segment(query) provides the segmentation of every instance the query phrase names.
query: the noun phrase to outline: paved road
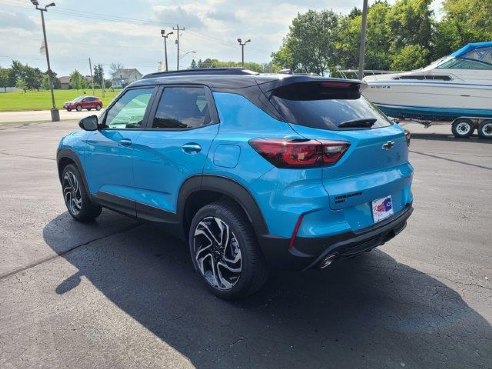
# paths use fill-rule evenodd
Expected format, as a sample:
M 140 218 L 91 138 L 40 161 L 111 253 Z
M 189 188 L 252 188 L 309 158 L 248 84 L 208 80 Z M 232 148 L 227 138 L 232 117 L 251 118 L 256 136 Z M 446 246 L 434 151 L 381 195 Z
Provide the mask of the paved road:
M 10 123 L 17 122 L 36 122 L 51 121 L 51 114 L 49 110 L 44 110 L 40 111 L 27 111 L 5 112 L 0 112 L 0 124 L 6 122 Z M 84 117 L 95 114 L 99 115 L 100 113 L 93 110 L 91 111 L 84 110 L 80 112 L 74 111 L 69 112 L 60 108 L 60 120 L 64 121 L 67 120 L 79 120 Z
M 192 269 L 185 246 L 155 227 L 106 211 L 95 224 L 83 225 L 72 221 L 65 211 L 57 178 L 54 154 L 58 138 L 76 126 L 76 122 L 64 122 L 0 127 L 0 368 L 190 368 L 426 368 L 492 368 L 492 243 L 491 239 L 492 213 L 492 144 L 481 140 L 457 141 L 444 134 L 414 135 L 410 156 L 415 167 L 415 212 L 406 231 L 378 250 L 353 260 L 336 264 L 325 272 L 274 273 L 264 290 L 246 301 L 235 303 L 221 301 L 208 293 Z

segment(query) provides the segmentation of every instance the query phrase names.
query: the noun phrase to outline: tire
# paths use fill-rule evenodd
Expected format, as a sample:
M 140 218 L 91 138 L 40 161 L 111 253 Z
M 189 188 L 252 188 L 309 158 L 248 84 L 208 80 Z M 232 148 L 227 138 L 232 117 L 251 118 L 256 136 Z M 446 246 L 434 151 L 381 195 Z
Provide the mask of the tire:
M 101 109 L 101 105 L 97 104 L 99 105 L 96 105 L 95 109 L 98 111 L 102 110 Z
M 457 138 L 466 138 L 470 137 L 473 133 L 475 127 L 471 119 L 465 118 L 459 118 L 452 122 L 452 131 L 453 135 Z
M 101 206 L 92 202 L 88 194 L 78 168 L 74 164 L 69 164 L 63 169 L 62 178 L 62 188 L 65 204 L 70 215 L 76 220 L 82 222 L 87 222 L 92 221 L 100 215 L 102 210 Z
M 76 110 L 80 112 L 82 109 L 83 108 L 79 105 L 77 105 L 76 108 Z
M 485 138 L 492 139 L 492 119 L 486 119 L 480 123 L 478 130 L 478 135 L 483 138 Z
M 87 108 L 88 111 L 91 111 L 92 108 Z
M 69 113 L 72 109 L 71 108 L 67 108 L 67 110 Z
M 267 280 L 267 268 L 263 257 L 260 251 L 256 237 L 251 225 L 245 215 L 235 204 L 225 201 L 219 201 L 205 206 L 198 211 L 191 222 L 188 239 L 191 258 L 194 266 L 204 282 L 213 293 L 220 298 L 228 300 L 243 298 L 257 292 Z M 225 245 L 220 245 L 227 234 Z

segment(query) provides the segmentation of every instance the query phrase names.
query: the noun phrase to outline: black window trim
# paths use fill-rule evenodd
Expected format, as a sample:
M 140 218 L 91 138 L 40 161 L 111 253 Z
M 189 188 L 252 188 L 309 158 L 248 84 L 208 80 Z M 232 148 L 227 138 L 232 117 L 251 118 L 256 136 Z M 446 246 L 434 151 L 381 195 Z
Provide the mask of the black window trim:
M 117 131 L 127 131 L 125 130 L 140 131 L 145 130 L 150 113 L 152 107 L 157 94 L 158 86 L 147 85 L 149 86 L 142 86 L 127 88 L 122 91 L 117 97 L 105 110 L 100 123 L 100 130 Z M 137 128 L 123 128 L 125 129 L 117 128 L 110 128 L 106 126 L 106 122 L 107 114 L 118 101 L 128 92 L 132 90 L 140 90 L 142 89 L 152 89 L 152 93 L 144 115 L 143 121 L 141 126 Z
M 149 119 L 145 122 L 146 124 L 144 130 L 161 131 L 186 131 L 198 129 L 221 123 L 220 122 L 218 114 L 213 95 L 210 89 L 207 85 L 201 84 L 191 84 L 193 83 L 179 84 L 174 83 L 172 84 L 163 84 L 159 85 L 153 101 L 149 116 Z M 165 89 L 171 87 L 200 87 L 204 88 L 207 101 L 210 112 L 211 122 L 207 124 L 196 127 L 184 128 L 152 128 L 154 118 L 161 98 L 163 94 Z

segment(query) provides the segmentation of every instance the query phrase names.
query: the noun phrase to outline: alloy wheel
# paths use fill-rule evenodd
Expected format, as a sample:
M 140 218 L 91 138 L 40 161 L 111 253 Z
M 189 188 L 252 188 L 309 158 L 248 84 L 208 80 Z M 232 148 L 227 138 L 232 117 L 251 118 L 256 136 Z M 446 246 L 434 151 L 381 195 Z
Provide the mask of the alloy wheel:
M 215 288 L 221 290 L 229 290 L 235 286 L 239 280 L 242 269 L 242 260 L 241 251 L 238 240 L 227 224 L 219 218 L 215 217 L 206 217 L 199 222 L 195 228 L 193 238 L 193 256 L 195 260 L 197 268 L 210 285 Z
M 63 190 L 65 202 L 68 209 L 73 215 L 78 215 L 82 208 L 82 198 L 80 186 L 79 182 L 77 178 L 73 172 L 67 171 L 64 176 L 63 181 Z

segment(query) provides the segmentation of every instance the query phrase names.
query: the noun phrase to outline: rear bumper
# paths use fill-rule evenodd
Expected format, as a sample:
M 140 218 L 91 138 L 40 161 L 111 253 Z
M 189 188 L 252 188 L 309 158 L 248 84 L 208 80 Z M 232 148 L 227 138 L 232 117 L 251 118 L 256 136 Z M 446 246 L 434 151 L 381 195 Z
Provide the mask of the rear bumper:
M 410 203 L 400 212 L 385 220 L 370 227 L 357 232 L 348 232 L 328 237 L 312 238 L 297 238 L 293 247 L 289 248 L 290 239 L 268 236 L 263 236 L 259 237 L 260 245 L 267 261 L 272 267 L 281 269 L 302 270 L 319 267 L 324 260 L 330 256 L 337 259 L 356 255 L 362 252 L 370 250 L 381 245 L 390 240 L 404 229 L 410 216 L 414 210 Z

